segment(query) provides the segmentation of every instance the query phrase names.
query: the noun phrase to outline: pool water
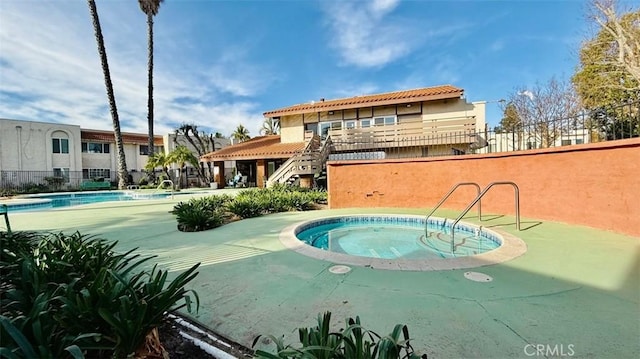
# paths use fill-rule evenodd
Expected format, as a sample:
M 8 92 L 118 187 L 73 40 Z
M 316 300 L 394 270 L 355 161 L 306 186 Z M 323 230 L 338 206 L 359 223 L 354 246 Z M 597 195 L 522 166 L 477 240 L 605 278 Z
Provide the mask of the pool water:
M 298 239 L 314 247 L 338 253 L 364 257 L 391 259 L 401 258 L 408 259 L 451 258 L 475 255 L 495 249 L 500 246 L 501 241 L 487 231 L 465 225 L 456 226 L 455 245 L 455 251 L 451 254 L 451 237 L 449 228 L 440 221 L 429 221 L 429 235 L 425 236 L 424 220 L 418 220 L 414 218 L 404 221 L 395 217 L 386 220 L 382 217 L 363 217 L 365 218 L 336 219 L 321 221 L 305 225 L 296 235 Z
M 67 207 L 95 203 L 115 201 L 127 201 L 145 199 L 153 199 L 168 198 L 171 194 L 163 193 L 158 193 L 142 194 L 134 192 L 128 192 L 117 191 L 113 192 L 72 193 L 70 193 L 29 196 L 28 198 L 35 200 L 33 203 L 28 203 L 12 205 L 8 205 L 8 210 L 12 212 L 19 211 L 24 211 L 43 210 L 52 208 Z

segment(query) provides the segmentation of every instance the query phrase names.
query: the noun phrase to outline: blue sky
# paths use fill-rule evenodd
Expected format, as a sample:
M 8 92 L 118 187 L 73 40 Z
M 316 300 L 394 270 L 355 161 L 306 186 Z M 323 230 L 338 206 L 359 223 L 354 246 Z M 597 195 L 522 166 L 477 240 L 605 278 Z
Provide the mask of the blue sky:
M 240 123 L 246 126 L 252 136 L 258 135 L 265 111 L 322 98 L 330 99 L 445 84 L 462 87 L 469 101 L 487 101 L 487 116 L 489 124 L 496 124 L 502 115 L 496 100 L 506 97 L 515 90 L 546 82 L 553 76 L 566 79 L 574 73 L 580 43 L 589 35 L 590 26 L 585 17 L 586 1 L 459 1 L 397 0 L 355 1 L 322 0 L 257 1 L 165 0 L 155 20 L 155 66 L 156 134 L 163 134 L 186 122 L 196 124 L 202 129 L 230 134 Z M 0 118 L 76 124 L 84 128 L 108 130 L 112 128 L 95 40 L 86 0 L 0 0 Z M 129 132 L 146 132 L 146 19 L 135 0 L 96 0 L 103 29 L 122 129 Z

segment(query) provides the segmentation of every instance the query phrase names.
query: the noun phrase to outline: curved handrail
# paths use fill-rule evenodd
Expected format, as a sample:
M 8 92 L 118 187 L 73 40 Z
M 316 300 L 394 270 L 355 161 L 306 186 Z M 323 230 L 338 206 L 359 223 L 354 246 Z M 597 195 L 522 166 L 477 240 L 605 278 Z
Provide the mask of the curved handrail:
M 165 183 L 167 183 L 171 185 L 171 199 L 175 198 L 174 197 L 174 183 L 172 180 L 166 179 L 160 182 L 156 189 L 152 194 L 153 194 L 159 190 L 160 188 L 160 187 L 164 186 Z
M 480 187 L 477 183 L 473 182 L 462 182 L 453 186 L 449 192 L 445 195 L 426 217 L 425 222 L 425 237 L 428 237 L 429 233 L 428 232 L 428 220 L 435 212 L 449 197 L 458 187 L 467 185 L 471 185 L 477 188 L 478 197 L 481 191 Z M 481 204 L 478 200 L 478 219 L 481 220 Z
M 519 187 L 514 182 L 508 181 L 499 181 L 490 183 L 468 206 L 458 217 L 453 223 L 451 227 L 451 253 L 454 253 L 455 249 L 455 226 L 467 213 L 475 204 L 479 202 L 484 195 L 495 185 L 510 185 L 514 188 L 516 223 L 518 230 L 521 230 L 520 221 L 519 194 Z

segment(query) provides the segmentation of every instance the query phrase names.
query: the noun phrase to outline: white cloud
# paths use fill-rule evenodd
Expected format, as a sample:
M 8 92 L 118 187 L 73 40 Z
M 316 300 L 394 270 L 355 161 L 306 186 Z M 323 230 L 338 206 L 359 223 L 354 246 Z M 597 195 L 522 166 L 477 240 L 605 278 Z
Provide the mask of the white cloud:
M 0 101 L 4 104 L 0 109 L 0 117 L 35 121 L 77 124 L 84 128 L 110 130 L 112 126 L 103 77 L 88 8 L 85 1 L 39 2 L 35 7 L 33 2 L 3 1 L 0 5 Z M 266 88 L 270 78 L 268 71 L 255 64 L 248 63 L 241 48 L 206 64 L 194 63 L 187 54 L 162 52 L 162 39 L 157 38 L 154 79 L 155 117 L 155 134 L 162 134 L 173 131 L 176 125 L 185 122 L 195 123 L 202 128 L 229 134 L 240 122 L 256 134 L 262 123 L 261 111 L 249 97 Z M 147 133 L 146 23 L 137 2 L 97 2 L 122 130 L 128 132 Z M 253 79 L 258 72 L 263 75 L 260 83 Z M 175 42 L 175 38 L 168 36 L 168 40 Z
M 374 15 L 377 14 L 384 14 L 394 9 L 398 5 L 399 1 L 400 0 L 373 0 L 370 6 L 371 10 Z
M 407 28 L 403 27 L 402 21 L 384 21 L 386 17 L 397 7 L 399 0 L 375 0 L 362 6 L 363 2 L 336 1 L 328 2 L 325 9 L 327 16 L 327 22 L 332 31 L 332 47 L 337 48 L 340 56 L 346 64 L 362 67 L 376 67 L 383 66 L 404 56 L 410 52 L 411 48 Z
M 534 99 L 534 95 L 531 91 L 527 90 L 526 90 L 516 93 L 520 96 L 525 96 L 532 100 Z

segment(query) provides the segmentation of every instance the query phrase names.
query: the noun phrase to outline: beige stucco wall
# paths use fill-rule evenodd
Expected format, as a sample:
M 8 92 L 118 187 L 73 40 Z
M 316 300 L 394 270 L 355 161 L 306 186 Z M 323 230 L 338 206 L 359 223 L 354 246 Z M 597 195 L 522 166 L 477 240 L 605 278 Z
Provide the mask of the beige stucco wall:
M 72 125 L 4 119 L 0 119 L 0 170 L 25 171 L 51 171 L 55 167 L 69 168 L 70 171 L 80 171 L 82 167 L 80 126 Z M 53 137 L 65 138 L 69 139 L 69 154 L 54 154 L 52 143 Z
M 448 99 L 438 101 L 416 102 L 387 106 L 373 107 L 364 107 L 357 109 L 343 110 L 315 113 L 310 113 L 303 115 L 284 116 L 280 117 L 281 131 L 281 141 L 285 143 L 294 142 L 300 142 L 304 140 L 304 123 L 314 123 L 318 122 L 355 119 L 358 113 L 359 118 L 369 118 L 377 116 L 396 115 L 399 123 L 418 120 L 426 121 L 460 119 L 475 117 L 476 121 L 476 130 L 484 130 L 486 121 L 484 101 L 470 103 L 463 99 Z
M 461 119 L 475 116 L 476 120 L 476 129 L 483 130 L 486 122 L 485 115 L 485 101 L 469 103 L 464 99 L 447 99 L 449 100 L 433 101 L 423 103 L 423 113 L 422 117 L 424 121 L 427 121 L 443 119 Z
M 295 115 L 291 116 L 285 116 L 281 117 L 280 122 L 281 142 L 283 143 L 300 142 L 304 141 L 304 128 L 302 115 Z M 318 122 L 309 119 L 309 115 L 305 117 L 305 122 Z

